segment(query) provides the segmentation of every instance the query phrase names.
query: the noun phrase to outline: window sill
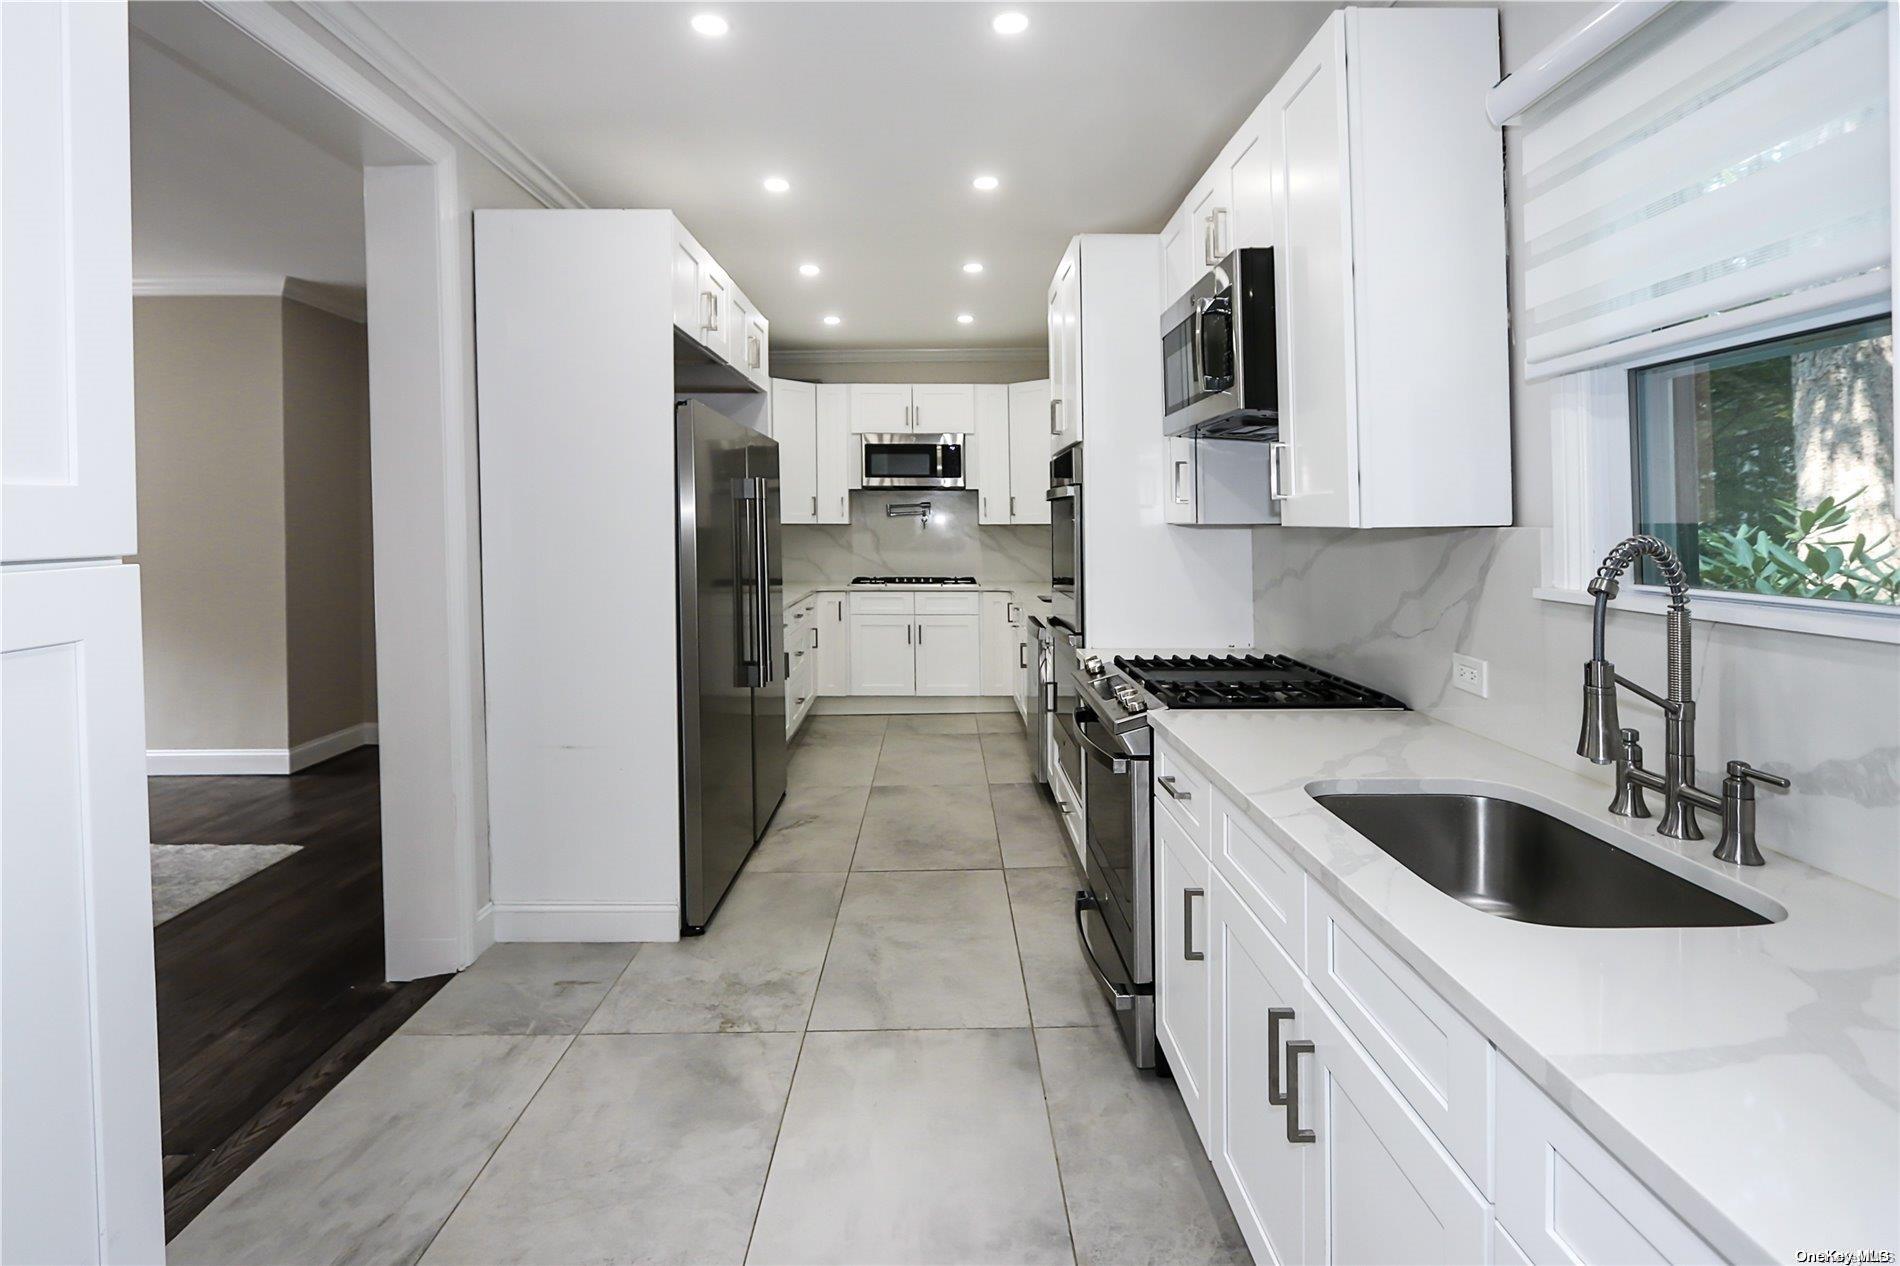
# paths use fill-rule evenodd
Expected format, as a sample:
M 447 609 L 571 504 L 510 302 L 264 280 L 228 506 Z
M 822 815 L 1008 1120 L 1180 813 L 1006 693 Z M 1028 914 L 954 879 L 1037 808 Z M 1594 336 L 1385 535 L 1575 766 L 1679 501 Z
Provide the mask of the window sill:
M 1834 606 L 1822 600 L 1775 600 L 1692 589 L 1690 596 L 1692 617 L 1698 621 L 1769 629 L 1895 645 L 1900 645 L 1900 608 Z M 1652 586 L 1625 585 L 1611 606 L 1615 610 L 1635 611 L 1660 616 L 1668 609 L 1666 591 Z M 1539 586 L 1532 592 L 1537 599 L 1589 607 L 1595 600 L 1583 591 Z

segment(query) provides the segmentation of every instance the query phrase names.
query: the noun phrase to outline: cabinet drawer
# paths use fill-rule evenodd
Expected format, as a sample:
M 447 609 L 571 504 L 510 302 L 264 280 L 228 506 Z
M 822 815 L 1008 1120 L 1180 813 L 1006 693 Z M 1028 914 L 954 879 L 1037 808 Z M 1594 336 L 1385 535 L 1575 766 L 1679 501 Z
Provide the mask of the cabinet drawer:
M 1266 837 L 1223 792 L 1213 792 L 1212 857 L 1216 865 L 1295 964 L 1305 967 L 1306 873 L 1284 849 Z
M 1355 921 L 1317 884 L 1307 886 L 1307 971 L 1314 988 L 1331 1005 L 1353 1035 L 1483 1193 L 1491 1192 L 1491 1046 L 1473 1026 L 1461 1017 L 1402 961 Z
M 980 595 L 972 592 L 952 593 L 918 592 L 910 595 L 914 600 L 916 613 L 920 615 L 933 614 L 955 615 L 966 614 L 974 615 L 979 613 Z
M 851 592 L 849 608 L 852 614 L 910 614 L 914 613 L 913 596 L 910 592 L 884 593 Z
M 1157 739 L 1153 753 L 1153 770 L 1155 781 L 1154 800 L 1179 823 L 1203 854 L 1210 851 L 1208 826 L 1211 819 L 1211 786 L 1206 778 L 1180 758 L 1175 750 Z
M 1715 1262 L 1718 1254 L 1507 1059 L 1497 1063 L 1497 1220 L 1523 1258 L 1534 1263 L 1618 1264 Z

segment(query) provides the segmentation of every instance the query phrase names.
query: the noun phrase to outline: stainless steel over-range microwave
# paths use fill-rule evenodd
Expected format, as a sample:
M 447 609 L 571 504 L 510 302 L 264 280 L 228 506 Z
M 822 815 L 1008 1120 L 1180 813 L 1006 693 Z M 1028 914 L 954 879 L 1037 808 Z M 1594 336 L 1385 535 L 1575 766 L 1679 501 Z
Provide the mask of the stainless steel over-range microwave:
M 1195 435 L 1264 440 L 1277 437 L 1279 414 L 1273 254 L 1271 248 L 1244 248 L 1230 253 L 1166 312 L 1160 324 L 1164 381 L 1164 432 L 1169 435 Z
M 897 433 L 862 433 L 862 485 L 866 488 L 906 489 L 962 489 L 966 487 L 964 434 L 958 433 Z

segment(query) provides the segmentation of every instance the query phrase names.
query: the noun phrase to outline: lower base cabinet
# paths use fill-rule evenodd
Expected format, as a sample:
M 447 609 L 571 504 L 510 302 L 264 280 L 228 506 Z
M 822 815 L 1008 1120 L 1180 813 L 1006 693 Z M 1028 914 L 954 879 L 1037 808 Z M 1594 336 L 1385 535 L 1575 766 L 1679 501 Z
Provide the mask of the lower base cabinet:
M 1159 800 L 1153 809 L 1154 960 L 1157 1039 L 1190 1115 L 1205 1144 L 1209 1139 L 1210 1025 L 1209 916 L 1209 864 L 1189 834 Z

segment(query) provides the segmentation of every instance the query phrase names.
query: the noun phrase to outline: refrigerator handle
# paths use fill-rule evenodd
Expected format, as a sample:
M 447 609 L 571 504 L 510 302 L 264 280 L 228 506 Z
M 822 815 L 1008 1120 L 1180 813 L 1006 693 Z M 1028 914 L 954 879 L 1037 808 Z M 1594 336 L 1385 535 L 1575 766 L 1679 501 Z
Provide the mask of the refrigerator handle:
M 734 565 L 733 570 L 735 595 L 734 614 L 738 626 L 736 640 L 738 677 L 743 684 L 754 685 L 756 657 L 753 647 L 758 625 L 749 608 L 749 586 L 746 575 L 747 555 L 752 552 L 752 514 L 749 483 L 739 479 L 734 500 Z
M 766 684 L 773 680 L 777 665 L 769 650 L 772 644 L 770 624 L 771 615 L 769 599 L 770 556 L 768 526 L 766 521 L 767 487 L 765 478 L 756 477 L 751 480 L 755 539 L 755 561 L 756 569 L 754 593 L 755 613 L 761 671 L 759 684 Z

